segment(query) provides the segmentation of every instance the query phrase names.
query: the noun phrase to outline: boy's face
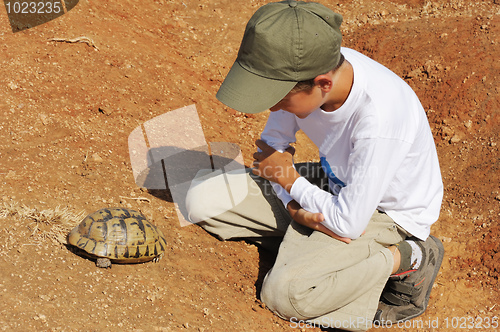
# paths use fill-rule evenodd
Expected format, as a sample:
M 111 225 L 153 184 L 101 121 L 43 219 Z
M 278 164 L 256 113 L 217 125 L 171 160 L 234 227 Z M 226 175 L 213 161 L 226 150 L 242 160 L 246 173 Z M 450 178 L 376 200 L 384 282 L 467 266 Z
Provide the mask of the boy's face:
M 286 111 L 295 115 L 299 118 L 303 119 L 312 113 L 322 105 L 325 101 L 325 95 L 322 91 L 318 86 L 315 86 L 311 89 L 313 90 L 296 92 L 291 92 L 285 96 L 282 100 L 272 107 L 270 109 L 271 112 L 282 110 Z

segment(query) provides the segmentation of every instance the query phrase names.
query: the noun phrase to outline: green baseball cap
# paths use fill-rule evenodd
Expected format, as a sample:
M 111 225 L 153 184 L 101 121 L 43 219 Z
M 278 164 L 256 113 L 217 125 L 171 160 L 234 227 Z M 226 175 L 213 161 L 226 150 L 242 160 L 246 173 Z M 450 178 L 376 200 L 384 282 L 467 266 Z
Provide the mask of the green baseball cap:
M 237 58 L 217 93 L 216 97 L 224 104 L 236 110 L 246 113 L 256 113 L 264 111 L 275 105 L 288 94 L 297 82 L 312 79 L 319 75 L 326 73 L 336 67 L 340 60 L 340 49 L 342 37 L 340 30 L 342 16 L 318 3 L 291 0 L 266 4 L 257 10 L 247 24 Z

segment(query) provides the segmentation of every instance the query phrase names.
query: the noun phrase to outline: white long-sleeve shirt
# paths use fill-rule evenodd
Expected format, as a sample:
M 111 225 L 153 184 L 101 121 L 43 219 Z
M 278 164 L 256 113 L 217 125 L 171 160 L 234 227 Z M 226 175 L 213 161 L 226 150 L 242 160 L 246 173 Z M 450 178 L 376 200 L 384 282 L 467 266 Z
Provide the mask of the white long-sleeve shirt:
M 443 195 L 443 187 L 436 149 L 425 112 L 413 90 L 398 76 L 380 64 L 353 50 L 342 47 L 342 53 L 353 67 L 354 81 L 350 94 L 343 105 L 332 113 L 318 109 L 303 120 L 286 111 L 271 112 L 261 138 L 276 149 L 282 151 L 294 141 L 296 132 L 301 129 L 316 145 L 325 170 L 329 173 L 329 182 L 332 194 L 318 188 L 302 177 L 296 180 L 289 194 L 274 182 L 273 187 L 285 206 L 294 198 L 304 209 L 313 212 L 321 212 L 325 218 L 323 224 L 338 235 L 354 239 L 360 236 L 365 229 L 373 212 L 377 209 L 386 213 L 399 225 L 418 238 L 425 240 L 430 233 L 430 227 L 438 218 Z

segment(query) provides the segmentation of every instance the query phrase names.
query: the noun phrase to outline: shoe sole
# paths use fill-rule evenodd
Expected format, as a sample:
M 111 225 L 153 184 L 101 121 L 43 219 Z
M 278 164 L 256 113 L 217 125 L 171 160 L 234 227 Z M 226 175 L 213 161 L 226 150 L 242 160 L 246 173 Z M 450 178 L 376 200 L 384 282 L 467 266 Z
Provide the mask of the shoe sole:
M 436 258 L 436 263 L 435 267 L 430 284 L 423 302 L 423 310 L 420 312 L 416 314 L 411 316 L 406 317 L 401 321 L 406 321 L 414 318 L 419 316 L 424 313 L 427 308 L 428 303 L 430 298 L 430 294 L 432 290 L 434 283 L 441 266 L 443 258 L 444 258 L 444 248 L 442 242 L 434 236 L 430 235 L 429 237 L 434 241 L 438 249 L 438 254 Z

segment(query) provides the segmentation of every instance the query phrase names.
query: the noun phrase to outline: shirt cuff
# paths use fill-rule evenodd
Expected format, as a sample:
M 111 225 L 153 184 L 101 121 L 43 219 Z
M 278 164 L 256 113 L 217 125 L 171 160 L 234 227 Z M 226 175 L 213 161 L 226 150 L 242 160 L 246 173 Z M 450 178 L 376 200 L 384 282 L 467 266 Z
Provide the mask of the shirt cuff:
M 271 182 L 272 187 L 277 196 L 282 202 L 283 203 L 285 208 L 287 208 L 288 203 L 294 199 L 288 194 L 288 193 L 285 189 L 278 184 L 274 182 Z
M 314 189 L 315 186 L 309 182 L 306 178 L 302 177 L 298 177 L 300 178 L 296 179 L 291 188 L 290 193 L 291 198 L 298 202 L 300 206 L 307 209 L 311 212 L 318 212 L 316 211 L 311 211 L 311 207 L 305 206 L 305 201 L 304 197 L 309 189 L 311 189 L 311 185 Z

